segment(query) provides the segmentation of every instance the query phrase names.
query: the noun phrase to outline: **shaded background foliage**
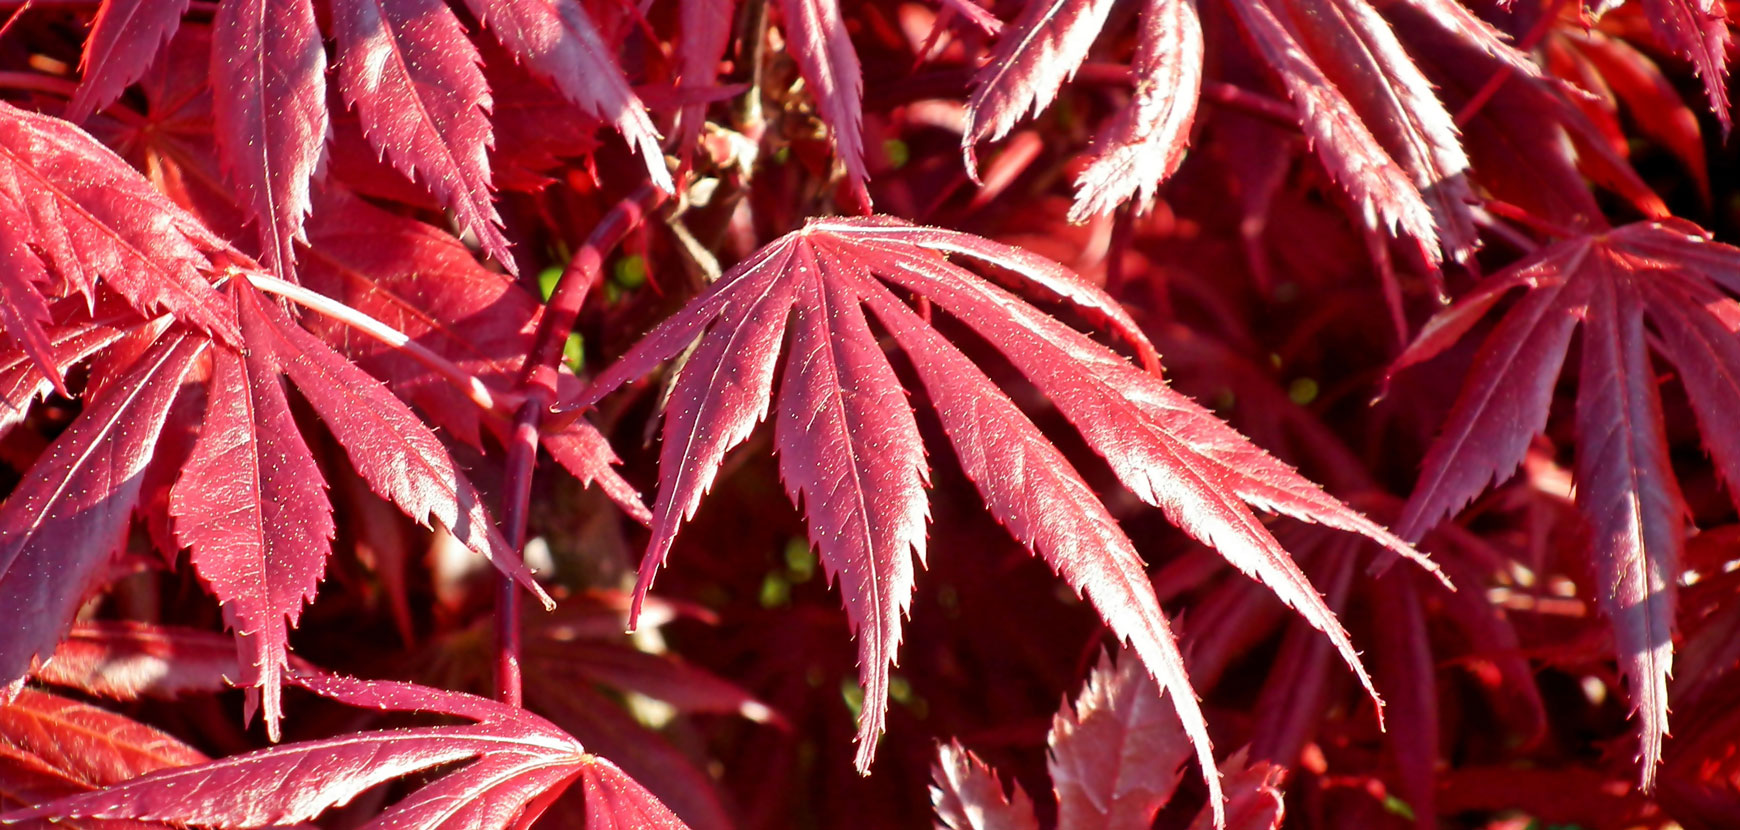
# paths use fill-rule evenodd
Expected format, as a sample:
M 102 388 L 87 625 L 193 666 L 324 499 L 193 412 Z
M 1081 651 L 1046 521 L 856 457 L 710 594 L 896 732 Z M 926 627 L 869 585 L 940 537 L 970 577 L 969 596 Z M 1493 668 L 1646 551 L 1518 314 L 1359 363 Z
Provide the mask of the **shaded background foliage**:
M 1415 538 L 1461 588 L 1452 594 L 1416 570 L 1357 537 L 1278 518 L 1268 524 L 1347 628 L 1386 703 L 1387 728 L 1325 638 L 1138 498 L 991 341 L 940 310 L 932 323 L 998 381 L 1093 486 L 1148 564 L 1223 760 L 1240 748 L 1286 769 L 1287 827 L 1724 827 L 1739 818 L 1734 503 L 1718 469 L 1733 435 L 1694 410 L 1686 364 L 1655 359 L 1627 388 L 1660 401 L 1667 459 L 1689 519 L 1677 568 L 1671 727 L 1659 764 L 1641 763 L 1632 690 L 1657 670 L 1626 666 L 1636 651 L 1609 624 L 1571 474 L 1594 441 L 1576 425 L 1591 323 L 1540 387 L 1553 405 L 1514 478 L 1494 439 L 1473 451 L 1498 480 L 1443 527 L 1409 519 L 1408 498 L 1458 395 L 1480 380 L 1480 345 L 1528 300 L 1512 291 L 1483 319 L 1455 316 L 1543 246 L 1671 214 L 1728 241 L 1740 240 L 1740 156 L 1690 57 L 1718 55 L 1691 27 L 1650 24 L 1698 3 L 1633 3 L 1587 18 L 1574 2 L 1469 6 L 1528 53 L 1527 68 L 1429 20 L 1438 3 L 1374 3 L 1458 127 L 1470 182 L 1422 223 L 1362 162 L 1408 165 L 1392 111 L 1367 99 L 1331 28 L 1298 36 L 1334 83 L 1289 87 L 1249 36 L 1253 9 L 1353 8 L 1354 3 L 1069 3 L 1080 54 L 1010 52 L 1043 4 L 849 2 L 819 2 L 631 4 L 469 0 L 432 36 L 452 105 L 421 143 L 374 122 L 342 28 L 363 7 L 438 15 L 444 3 L 38 2 L 16 12 L 0 41 L 0 82 L 11 105 L 75 120 L 207 229 L 195 268 L 210 279 L 249 259 L 403 330 L 500 391 L 516 389 L 540 308 L 565 264 L 666 169 L 649 131 L 662 131 L 684 199 L 611 245 L 548 403 L 566 399 L 727 268 L 817 215 L 876 211 L 1020 246 L 1065 264 L 1117 300 L 1159 349 L 1168 381 L 1340 499 Z M 660 377 L 629 383 L 587 415 L 609 447 L 578 428 L 547 442 L 531 492 L 529 555 L 560 606 L 523 611 L 527 706 L 641 782 L 693 827 L 927 826 L 939 743 L 955 740 L 1032 796 L 1042 823 L 1056 821 L 1046 735 L 1112 639 L 1094 611 L 991 518 L 953 454 L 912 361 L 890 350 L 929 453 L 929 533 L 871 776 L 851 768 L 864 699 L 850 625 L 782 482 L 774 429 L 765 425 L 730 455 L 671 555 L 635 636 L 621 633 L 646 531 L 583 478 L 604 477 L 613 447 L 622 479 L 650 495 L 658 481 Z M 174 764 L 266 747 L 266 729 L 235 717 L 255 705 L 225 628 L 234 628 L 171 520 L 177 471 L 194 452 L 206 400 L 183 394 L 142 473 L 139 515 L 58 654 L 13 707 L 58 711 L 47 686 L 172 735 Z M 286 403 L 328 488 L 335 530 L 320 592 L 288 635 L 291 665 L 488 695 L 495 661 L 491 578 L 461 540 L 407 518 L 341 436 L 316 426 L 330 415 L 304 390 Z M 1189 146 L 1150 208 L 1069 220 L 1082 173 L 1132 106 L 1129 69 L 1157 20 L 1188 5 L 1201 17 L 1203 97 L 1166 147 Z M 283 159 L 250 163 L 223 108 L 281 101 L 213 75 L 241 46 L 210 34 L 215 15 L 307 7 L 312 47 L 330 62 Z M 503 466 L 509 426 L 417 363 L 323 316 L 301 311 L 299 322 L 412 404 L 493 510 L 519 483 Z M 16 483 L 152 337 L 121 336 L 93 361 L 66 360 L 66 396 L 37 381 L 26 324 L 11 317 L 1 455 Z M 582 72 L 489 26 L 550 10 L 585 17 L 614 52 Z M 421 720 L 382 721 L 292 690 L 285 697 L 285 742 Z M 1336 143 L 1289 101 L 1343 91 L 1392 159 Z M 92 313 L 51 260 L 49 329 L 88 317 L 133 327 L 146 301 L 99 292 Z M 111 764 L 57 790 L 0 787 L 0 808 L 22 807 L 154 768 Z M 1721 248 L 1707 260 L 1729 281 L 1684 309 L 1719 316 L 1732 334 L 1740 254 Z M 84 58 L 109 16 L 134 8 L 160 14 L 161 32 L 128 31 L 120 52 Z M 434 776 L 373 788 L 329 822 L 357 824 Z M 1203 805 L 1203 780 L 1187 773 L 1158 826 L 1187 826 Z M 584 827 L 586 787 L 574 786 L 542 821 Z M 306 203 L 270 201 L 248 175 L 310 187 Z M 493 146 L 480 170 L 479 82 L 488 83 Z M 862 126 L 851 74 L 820 71 L 849 53 L 863 67 Z M 1099 332 L 1095 314 L 1035 300 L 1067 323 Z M 12 776 L 33 749 L 3 722 Z M 1017 98 L 995 130 L 979 131 L 999 94 Z M 652 114 L 645 125 L 612 102 L 632 93 Z M 1637 346 L 1666 357 L 1659 318 Z M 1432 339 L 1444 319 L 1469 319 L 1461 338 Z M 978 139 L 976 169 L 962 166 L 963 129 Z M 46 251 L 15 219 L 5 239 Z M 645 510 L 620 483 L 610 493 L 632 513 Z M 990 73 L 1012 67 L 1024 79 L 999 89 Z M 1657 486 L 1677 538 L 1679 506 Z

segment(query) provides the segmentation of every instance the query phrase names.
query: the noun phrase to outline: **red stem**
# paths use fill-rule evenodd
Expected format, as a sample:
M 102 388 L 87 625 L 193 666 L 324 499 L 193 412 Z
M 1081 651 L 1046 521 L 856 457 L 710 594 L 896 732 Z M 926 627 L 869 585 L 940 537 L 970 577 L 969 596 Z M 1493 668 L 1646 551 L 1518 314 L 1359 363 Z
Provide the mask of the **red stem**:
M 588 292 L 598 283 L 605 257 L 666 198 L 665 192 L 648 182 L 616 204 L 600 221 L 563 271 L 545 308 L 521 372 L 518 390 L 525 396 L 516 416 L 506 462 L 504 519 L 506 535 L 515 556 L 523 556 L 531 489 L 544 416 L 556 399 L 559 367 L 567 337 L 573 328 Z M 507 575 L 498 573 L 496 597 L 497 648 L 496 698 L 515 707 L 523 703 L 519 590 Z
M 47 93 L 64 97 L 71 97 L 77 87 L 75 83 L 67 79 L 34 72 L 5 71 L 0 73 L 0 88 Z
M 1583 235 L 1588 232 L 1563 225 L 1532 213 L 1521 207 L 1496 199 L 1488 199 L 1482 204 L 1489 213 L 1517 222 L 1546 235 L 1567 239 Z

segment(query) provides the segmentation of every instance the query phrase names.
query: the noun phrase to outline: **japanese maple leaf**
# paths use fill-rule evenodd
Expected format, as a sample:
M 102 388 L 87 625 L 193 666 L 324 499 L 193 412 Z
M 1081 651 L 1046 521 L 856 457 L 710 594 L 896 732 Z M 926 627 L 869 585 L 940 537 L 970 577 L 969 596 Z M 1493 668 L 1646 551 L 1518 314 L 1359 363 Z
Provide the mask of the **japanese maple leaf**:
M 1529 289 L 1486 336 L 1439 437 L 1426 454 L 1421 475 L 1399 525 L 1404 536 L 1414 539 L 1520 465 L 1530 440 L 1544 429 L 1555 386 L 1575 328 L 1583 327 L 1575 419 L 1577 431 L 1576 500 L 1593 531 L 1589 553 L 1594 597 L 1610 621 L 1639 727 L 1642 782 L 1651 786 L 1667 729 L 1667 680 L 1672 664 L 1675 589 L 1687 513 L 1669 458 L 1650 346 L 1677 369 L 1706 445 L 1732 496 L 1740 494 L 1740 445 L 1731 440 L 1740 408 L 1740 305 L 1727 292 L 1740 291 L 1740 250 L 1711 241 L 1702 229 L 1680 219 L 1641 223 L 1553 243 L 1506 270 L 1433 320 L 1396 364 L 1397 369 L 1428 359 L 1460 338 L 1514 287 Z
M 674 188 L 658 142 L 658 135 L 645 108 L 610 55 L 611 51 L 579 0 L 465 0 L 474 15 L 533 74 L 550 82 L 565 98 L 590 115 L 613 124 L 643 158 L 652 181 L 668 192 Z
M 194 362 L 212 346 L 209 340 L 179 329 L 159 339 L 88 401 L 78 418 L 59 436 L 0 507 L 0 615 L 11 621 L 8 636 L 0 639 L 0 682 L 17 688 L 35 658 L 49 656 L 98 572 L 122 541 L 139 494 L 141 474 L 152 455 L 171 406 Z
M 0 102 L 0 263 L 15 270 L 5 291 L 21 304 L 8 313 L 27 319 L 36 314 L 27 297 L 44 279 L 44 268 L 95 303 L 98 280 L 125 298 L 143 315 L 169 312 L 184 323 L 234 345 L 240 339 L 233 308 L 201 272 L 211 265 L 206 253 L 227 247 L 195 219 L 163 196 L 122 159 L 71 124 L 57 118 L 30 113 Z M 46 354 L 32 352 L 33 360 L 46 361 Z
M 1711 108 L 1726 131 L 1731 126 L 1726 79 L 1727 69 L 1727 54 L 1730 38 L 1726 4 L 1720 0 L 1642 0 L 1641 7 L 1653 30 L 1665 44 L 1688 59 L 1703 82 Z
M 366 142 L 403 174 L 415 177 L 469 231 L 476 234 L 485 252 L 511 271 L 516 267 L 492 201 L 490 95 L 479 52 L 450 6 L 441 0 L 326 0 L 336 44 L 337 85 L 345 101 L 356 108 Z M 224 0 L 214 17 L 209 69 L 216 143 L 239 206 L 257 229 L 263 263 L 283 277 L 293 275 L 296 243 L 313 206 L 310 189 L 333 122 L 326 94 L 327 53 L 314 0 Z M 583 8 L 572 0 L 470 0 L 471 11 L 533 72 L 551 81 L 571 103 L 592 116 L 612 122 L 647 160 L 649 175 L 668 190 L 671 186 L 653 124 Z M 141 78 L 178 26 L 188 1 L 105 0 L 98 10 L 81 64 L 84 77 L 69 107 L 78 121 L 115 101 L 127 85 Z
M 156 771 L 207 762 L 204 754 L 167 734 L 126 717 L 84 703 L 34 690 L 26 690 L 0 709 L 0 812 L 21 809 L 41 802 L 86 793 Z M 148 825 L 95 821 L 52 822 L 27 821 L 21 825 L 34 830 L 56 827 L 144 830 Z M 149 827 L 167 827 L 172 825 L 153 824 Z
M 874 218 L 816 220 L 751 255 L 601 374 L 576 406 L 587 405 L 695 343 L 672 387 L 663 428 L 659 491 L 636 592 L 647 591 L 683 520 L 692 515 L 729 449 L 744 440 L 769 409 L 781 342 L 791 330 L 775 439 L 787 493 L 803 506 L 827 575 L 837 578 L 858 645 L 866 698 L 860 722 L 858 766 L 868 768 L 886 708 L 888 665 L 894 661 L 914 583 L 913 556 L 923 557 L 927 472 L 916 420 L 895 374 L 862 312 L 866 306 L 911 361 L 966 474 L 994 515 L 1088 599 L 1170 693 L 1206 771 L 1214 769 L 1207 733 L 1164 615 L 1130 540 L 1062 454 L 982 371 L 881 282 L 929 299 L 987 339 L 1048 396 L 1134 493 L 1266 585 L 1330 637 L 1362 680 L 1366 678 L 1344 630 L 1246 503 L 1371 536 L 1401 554 L 1425 560 L 1393 535 L 1329 496 L 1166 384 L 1080 333 L 948 260 L 950 253 L 977 261 L 1111 324 L 1153 365 L 1153 348 L 1113 300 L 1063 267 L 1021 250 L 965 234 Z
M 231 688 L 233 680 L 240 676 L 235 639 L 213 631 L 130 621 L 88 621 L 75 623 L 55 650 L 53 658 L 39 666 L 31 676 L 36 682 L 75 689 L 83 693 L 128 702 L 144 697 L 173 698 L 196 693 L 214 694 Z
M 261 689 L 268 732 L 276 738 L 282 670 L 287 666 L 288 635 L 323 574 L 334 530 L 322 476 L 290 413 L 282 384 L 286 375 L 326 423 L 368 485 L 425 527 L 438 521 L 466 545 L 486 556 L 551 606 L 551 602 L 493 524 L 476 489 L 461 474 L 441 443 L 406 406 L 375 380 L 293 322 L 270 301 L 245 288 L 238 292 L 247 353 L 216 352 L 201 435 L 170 497 L 178 542 L 192 549 L 192 563 L 219 600 L 242 648 L 242 683 Z
M 267 731 L 275 740 L 278 732 L 280 673 L 287 663 L 288 630 L 294 626 L 304 603 L 313 599 L 335 532 L 324 479 L 291 414 L 276 350 L 252 347 L 243 355 L 220 349 L 213 356 L 213 369 L 202 427 L 191 457 L 171 492 L 169 508 L 180 545 L 191 549 L 193 566 L 223 605 L 227 623 L 236 631 L 245 654 L 239 683 L 262 690 Z M 252 343 L 269 343 L 264 321 L 256 314 L 243 315 L 244 336 Z
M 420 177 L 442 204 L 453 210 L 460 225 L 476 233 L 485 251 L 511 271 L 515 266 L 491 200 L 489 150 L 493 142 L 488 113 L 491 102 L 477 50 L 444 0 L 330 0 L 338 43 L 340 85 L 346 99 L 359 110 L 365 137 L 400 170 Z
M 1058 804 L 1058 827 L 1144 830 L 1153 827 L 1157 812 L 1171 800 L 1191 752 L 1189 741 L 1158 687 L 1131 654 L 1114 661 L 1104 654 L 1073 704 L 1065 703 L 1054 718 L 1048 741 L 1050 774 Z M 995 772 L 955 741 L 941 746 L 932 769 L 931 799 L 942 825 L 952 830 L 1016 830 L 1039 827 L 1031 801 L 1018 784 L 1007 797 Z M 1245 763 L 1243 750 L 1228 761 L 1228 801 L 1225 826 L 1237 830 L 1275 830 L 1285 813 L 1279 784 L 1285 770 L 1267 762 Z M 1193 830 L 1219 824 L 1218 813 L 1207 804 L 1190 825 Z
M 306 821 L 378 784 L 439 767 L 465 763 L 404 797 L 365 826 L 370 828 L 405 827 L 435 830 L 526 828 L 576 779 L 586 792 L 587 827 L 684 828 L 670 811 L 607 760 L 586 753 L 580 744 L 545 720 L 522 709 L 467 695 L 403 683 L 298 675 L 297 684 L 342 703 L 370 709 L 425 712 L 462 718 L 475 723 L 359 732 L 330 739 L 289 744 L 214 761 L 165 769 L 92 792 L 67 797 L 1 815 L 4 822 L 39 817 L 155 820 L 224 828 L 243 828 Z
M 213 20 L 213 45 L 210 71 L 215 125 L 220 156 L 237 190 L 237 200 L 258 230 L 262 262 L 281 277 L 292 278 L 294 270 L 293 242 L 302 236 L 301 228 L 310 208 L 310 185 L 329 127 L 325 80 L 327 57 L 311 0 L 228 0 L 220 4 Z
M 1256 56 L 1270 69 L 1295 104 L 1301 126 L 1329 172 L 1348 193 L 1368 225 L 1416 239 L 1428 257 L 1464 258 L 1476 245 L 1465 177 L 1468 165 L 1450 115 L 1383 17 L 1366 0 L 1227 0 Z M 1073 220 L 1104 212 L 1133 197 L 1150 202 L 1158 184 L 1174 172 L 1183 158 L 1202 80 L 1202 34 L 1194 0 L 1149 0 L 1140 15 L 1133 99 L 1101 137 L 1094 162 L 1078 178 Z M 975 166 L 974 146 L 1007 135 L 1026 113 L 1044 111 L 1087 56 L 1114 6 L 1109 0 L 1029 0 L 1017 21 L 1006 29 L 974 81 L 961 143 L 970 169 Z M 1453 1 L 1419 0 L 1410 3 L 1436 24 L 1514 69 L 1534 77 L 1539 71 L 1496 32 Z
M 482 266 L 460 240 L 421 222 L 375 208 L 332 184 L 316 191 L 318 211 L 309 226 L 309 246 L 303 250 L 302 280 L 307 286 L 383 322 L 497 389 L 515 387 L 542 311 L 540 304 L 511 278 Z M 486 425 L 505 435 L 506 421 L 487 418 L 463 393 L 410 355 L 362 335 L 339 321 L 309 316 L 304 325 L 349 356 L 424 413 L 431 423 L 464 443 L 481 448 L 481 429 Z M 594 482 L 630 515 L 644 522 L 647 510 L 634 489 L 615 472 L 616 454 L 589 423 L 576 422 L 543 437 L 554 459 L 586 485 Z M 559 381 L 577 390 L 579 381 L 564 368 Z
M 67 119 L 82 123 L 94 112 L 104 109 L 122 96 L 126 87 L 143 77 L 160 50 L 176 31 L 191 0 L 105 0 L 96 12 L 80 59 L 81 81 L 68 105 Z

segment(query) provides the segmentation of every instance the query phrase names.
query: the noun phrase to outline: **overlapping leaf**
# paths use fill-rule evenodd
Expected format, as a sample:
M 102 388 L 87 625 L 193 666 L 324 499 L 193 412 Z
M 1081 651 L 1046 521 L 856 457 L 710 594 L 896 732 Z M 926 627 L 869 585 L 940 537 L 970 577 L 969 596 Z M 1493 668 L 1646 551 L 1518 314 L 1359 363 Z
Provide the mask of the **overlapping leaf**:
M 1703 82 L 1711 108 L 1726 129 L 1730 124 L 1727 83 L 1727 51 L 1730 40 L 1726 4 L 1718 0 L 1644 0 L 1641 4 L 1646 17 L 1657 34 L 1663 41 L 1690 61 Z
M 1465 174 L 1469 167 L 1448 112 L 1384 18 L 1365 0 L 1236 1 L 1229 4 L 1255 52 L 1279 80 L 1297 109 L 1300 123 L 1331 175 L 1346 189 L 1367 223 L 1417 240 L 1428 257 L 1462 259 L 1476 247 Z M 1194 5 L 1184 0 L 1151 0 L 1143 11 L 1133 68 L 1136 86 L 1131 103 L 1116 118 L 1093 165 L 1080 176 L 1072 219 L 1080 220 L 1137 196 L 1146 202 L 1182 160 L 1201 82 L 1202 42 Z M 1084 60 L 1112 6 L 1095 0 L 1031 0 L 976 77 L 962 140 L 970 168 L 976 143 L 1006 135 L 1027 109 L 1042 111 Z M 1539 70 L 1494 30 L 1454 2 L 1425 0 L 1410 4 L 1454 38 L 1496 59 L 1493 66 L 1535 77 Z
M 864 164 L 861 117 L 862 75 L 857 56 L 849 38 L 837 0 L 781 0 L 780 5 L 789 37 L 794 45 L 793 54 L 808 85 L 814 89 L 820 114 L 832 130 L 838 153 L 853 187 L 861 193 L 868 174 Z
M 155 344 L 115 379 L 56 441 L 0 507 L 0 614 L 11 621 L 8 636 L 0 639 L 0 681 L 16 687 L 37 657 L 46 658 L 60 639 L 96 573 L 123 540 L 139 491 L 142 476 L 182 381 L 211 341 L 178 330 Z
M 356 107 L 367 143 L 401 172 L 414 177 L 480 241 L 485 252 L 511 270 L 516 268 L 492 201 L 490 95 L 479 52 L 452 9 L 442 0 L 327 0 L 336 46 L 337 83 L 345 101 Z M 257 227 L 262 261 L 282 277 L 294 273 L 295 243 L 313 206 L 310 191 L 332 124 L 326 91 L 327 52 L 316 20 L 325 19 L 312 0 L 224 0 L 214 18 L 215 44 L 209 60 L 214 124 L 218 148 L 240 208 Z M 647 160 L 649 174 L 669 190 L 671 186 L 652 122 L 583 7 L 573 0 L 470 0 L 471 11 L 523 62 L 587 114 L 613 123 Z M 80 120 L 115 101 L 127 85 L 141 78 L 178 26 L 187 1 L 104 0 L 97 12 L 81 66 L 85 78 L 74 94 L 69 114 Z
M 1432 357 L 1464 334 L 1511 288 L 1529 289 L 1487 335 L 1438 440 L 1433 444 L 1400 525 L 1404 535 L 1415 537 L 1517 468 L 1532 437 L 1544 430 L 1555 385 L 1575 329 L 1583 328 L 1576 412 L 1576 499 L 1593 532 L 1589 554 L 1594 596 L 1611 622 L 1639 725 L 1641 774 L 1646 787 L 1653 781 L 1667 727 L 1667 678 L 1671 670 L 1675 588 L 1685 530 L 1685 507 L 1669 460 L 1651 348 L 1676 367 L 1718 472 L 1734 494 L 1740 494 L 1740 453 L 1730 430 L 1740 399 L 1733 368 L 1740 365 L 1740 305 L 1727 293 L 1740 289 L 1740 250 L 1716 243 L 1689 222 L 1645 222 L 1546 246 L 1443 313 L 1399 361 L 1404 366 Z
M 214 693 L 229 688 L 233 679 L 241 676 L 235 639 L 207 630 L 124 621 L 90 621 L 75 623 L 52 656 L 31 675 L 35 681 L 114 700 L 131 701 L 144 697 L 175 698 L 185 694 Z
M 1113 830 L 1149 830 L 1157 814 L 1172 798 L 1190 753 L 1189 740 L 1163 699 L 1164 694 L 1130 654 L 1116 661 L 1104 654 L 1073 705 L 1066 703 L 1056 714 L 1048 739 L 1052 783 L 1057 798 L 1059 827 Z M 1012 796 L 1005 796 L 996 773 L 955 742 L 941 747 L 933 767 L 932 802 L 942 823 L 951 830 L 990 830 L 1038 827 L 1031 802 L 1017 785 Z M 1245 764 L 1243 750 L 1228 761 L 1228 805 L 1224 818 L 1217 803 L 1204 806 L 1190 828 L 1221 826 L 1242 830 L 1273 830 L 1279 826 L 1284 812 L 1279 783 L 1284 770 L 1265 762 Z
M 82 80 L 68 105 L 67 116 L 70 121 L 83 122 L 91 113 L 104 109 L 120 97 L 126 87 L 140 79 L 179 25 L 191 0 L 106 0 L 96 12 L 80 61 Z
M 403 798 L 366 826 L 372 828 L 407 827 L 428 829 L 527 827 L 572 781 L 579 780 L 587 795 L 588 827 L 683 828 L 683 824 L 646 791 L 604 759 L 587 754 L 577 742 L 546 721 L 523 710 L 479 698 L 402 683 L 361 681 L 334 677 L 300 677 L 298 684 L 329 698 L 358 707 L 435 713 L 473 720 L 472 724 L 372 731 L 276 747 L 201 764 L 165 769 L 102 789 L 6 813 L 7 821 L 39 817 L 140 819 L 237 828 L 306 821 L 376 785 L 435 768 L 469 761 Z
M 681 523 L 693 514 L 729 449 L 745 439 L 770 406 L 779 349 L 790 320 L 792 347 L 786 361 L 776 441 L 788 493 L 802 503 L 827 573 L 839 581 L 859 645 L 860 673 L 868 693 L 860 724 L 859 765 L 868 766 L 886 705 L 887 666 L 894 659 L 913 580 L 912 555 L 922 555 L 926 472 L 915 419 L 862 311 L 866 306 L 911 361 L 964 470 L 996 517 L 1088 599 L 1169 691 L 1206 770 L 1213 767 L 1207 734 L 1170 632 L 1134 547 L 1070 463 L 990 379 L 880 281 L 926 297 L 989 340 L 1058 407 L 1137 495 L 1266 585 L 1332 639 L 1362 680 L 1365 673 L 1338 622 L 1246 503 L 1367 535 L 1405 556 L 1420 557 L 1405 543 L 1326 494 L 1164 383 L 1083 335 L 946 259 L 950 253 L 999 269 L 1033 290 L 1067 301 L 1125 334 L 1149 360 L 1153 349 L 1111 299 L 1055 263 L 986 239 L 879 218 L 816 220 L 751 256 L 601 374 L 578 405 L 586 405 L 699 340 L 675 380 L 666 409 L 652 539 L 642 564 L 639 591 L 648 589 Z
M 274 740 L 278 735 L 280 675 L 287 664 L 288 632 L 299 617 L 304 603 L 313 600 L 335 533 L 324 479 L 291 414 L 276 351 L 261 347 L 240 356 L 223 349 L 215 353 L 202 427 L 190 458 L 171 492 L 169 511 L 175 518 L 176 541 L 191 550 L 191 563 L 224 605 L 227 623 L 237 632 L 244 658 L 238 683 L 261 688 L 266 726 Z M 259 317 L 243 315 L 244 336 L 252 343 L 267 343 Z
M 0 251 L 30 279 L 43 266 L 94 303 L 99 279 L 125 298 L 143 315 L 167 311 L 185 323 L 229 343 L 240 342 L 233 306 L 200 273 L 210 265 L 205 253 L 225 246 L 196 220 L 155 190 L 121 159 L 70 123 L 0 103 Z
M 646 161 L 650 179 L 668 192 L 673 186 L 658 143 L 657 133 L 643 106 L 611 56 L 610 50 L 578 0 L 465 0 L 468 7 L 494 36 L 536 75 L 552 83 L 563 96 L 588 113 L 612 124 Z
M 309 287 L 379 320 L 494 387 L 507 390 L 517 383 L 521 364 L 530 350 L 541 309 L 535 299 L 510 278 L 479 265 L 464 244 L 426 224 L 375 208 L 333 186 L 326 186 L 315 195 L 319 213 L 311 222 L 301 279 Z M 411 356 L 366 337 L 336 320 L 309 318 L 304 325 L 385 382 L 447 434 L 474 447 L 482 447 L 483 412 L 458 389 Z M 585 485 L 594 482 L 631 516 L 645 522 L 646 509 L 635 490 L 615 472 L 616 454 L 589 423 L 576 422 L 545 436 L 544 442 L 552 457 Z M 577 387 L 578 381 L 565 368 L 559 378 L 563 385 Z M 496 417 L 486 423 L 497 430 L 505 429 L 505 422 Z
M 378 382 L 289 319 L 281 309 L 251 292 L 243 292 L 243 314 L 252 318 L 256 339 L 250 341 L 250 348 L 268 350 L 345 449 L 354 467 L 370 487 L 425 527 L 439 523 L 470 549 L 484 555 L 550 606 L 550 600 L 496 528 L 475 487 L 464 476 L 437 437 L 403 403 Z
M 365 136 L 399 169 L 422 178 L 435 197 L 454 211 L 459 224 L 477 234 L 485 251 L 511 270 L 515 266 L 491 199 L 488 149 L 493 142 L 487 111 L 491 104 L 477 49 L 467 38 L 459 22 L 443 0 L 331 0 L 339 51 L 339 72 L 344 95 L 359 111 Z
M 1076 180 L 1077 198 L 1069 217 L 1076 222 L 1107 211 L 1132 198 L 1143 204 L 1151 202 L 1158 184 L 1175 172 L 1183 160 L 1202 80 L 1203 35 L 1194 0 L 1150 0 L 1142 15 L 1139 46 L 1132 68 L 1137 80 L 1131 104 L 1114 117 L 1112 125 L 1100 141 L 1105 146 Z
M 200 763 L 208 759 L 197 750 L 164 733 L 130 719 L 84 703 L 28 689 L 0 709 L 0 811 L 11 811 L 58 798 L 75 796 L 159 770 Z M 96 821 L 63 822 L 27 821 L 14 825 L 34 830 L 56 827 L 97 830 L 144 830 L 171 825 Z
M 213 22 L 213 48 L 211 71 L 215 124 L 222 159 L 238 191 L 238 201 L 258 230 L 262 262 L 279 275 L 290 279 L 294 272 L 293 242 L 302 237 L 302 225 L 311 207 L 310 185 L 330 125 L 326 102 L 326 54 L 311 0 L 228 0 L 220 5 Z

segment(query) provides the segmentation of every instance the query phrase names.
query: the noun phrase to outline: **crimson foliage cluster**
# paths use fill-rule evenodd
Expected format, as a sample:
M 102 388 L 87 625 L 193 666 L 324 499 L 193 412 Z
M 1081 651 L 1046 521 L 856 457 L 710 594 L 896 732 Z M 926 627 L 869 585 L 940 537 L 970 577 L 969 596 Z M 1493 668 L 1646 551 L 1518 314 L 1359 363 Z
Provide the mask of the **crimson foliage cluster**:
M 0 547 L 0 823 L 28 827 L 554 827 L 1339 828 L 1723 828 L 1740 816 L 1740 247 L 1740 159 L 1728 145 L 1729 12 L 1721 0 L 1123 0 L 33 0 L 0 7 Z

